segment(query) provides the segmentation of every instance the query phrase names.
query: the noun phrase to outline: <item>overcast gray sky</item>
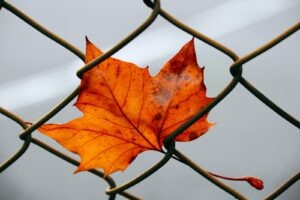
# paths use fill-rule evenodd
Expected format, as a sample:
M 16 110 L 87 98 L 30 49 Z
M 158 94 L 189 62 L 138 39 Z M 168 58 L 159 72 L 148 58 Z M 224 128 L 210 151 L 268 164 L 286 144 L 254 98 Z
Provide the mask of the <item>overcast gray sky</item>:
M 208 133 L 193 142 L 177 144 L 177 148 L 205 169 L 227 176 L 260 176 L 265 182 L 265 190 L 256 191 L 245 183 L 225 182 L 251 199 L 262 199 L 300 169 L 299 153 L 300 149 L 300 139 L 299 130 L 276 114 L 257 99 L 242 86 L 238 85 L 235 90 L 210 112 L 209 121 L 218 123 Z M 0 106 L 10 109 L 27 121 L 36 121 L 56 105 L 80 83 L 75 73 L 83 64 L 76 56 L 42 35 L 6 10 L 0 9 Z M 300 2 L 296 0 L 215 0 L 207 1 L 185 0 L 162 0 L 162 7 L 185 23 L 229 47 L 242 56 L 262 45 L 299 21 L 300 15 Z M 85 35 L 94 43 L 102 49 L 107 50 L 138 26 L 149 14 L 151 10 L 140 0 L 122 1 L 113 0 L 109 1 L 97 0 L 83 1 L 59 0 L 47 1 L 31 0 L 23 1 L 12 0 L 8 1 L 49 29 L 84 51 Z M 105 199 L 106 182 L 86 172 L 73 175 L 75 167 L 32 144 L 26 154 L 0 176 L 0 200 L 10 200 Z M 246 64 L 243 73 L 246 78 L 263 93 L 296 118 L 300 119 L 299 68 L 300 37 L 297 33 L 274 48 Z M 145 199 L 217 199 L 224 200 L 233 198 L 185 166 L 175 161 L 171 161 L 149 178 L 128 190 Z M 157 73 L 161 66 L 188 41 L 192 38 L 158 16 L 154 24 L 137 38 L 114 56 L 144 66 L 149 65 L 151 74 Z M 210 97 L 216 96 L 232 78 L 228 70 L 231 63 L 229 58 L 200 41 L 195 41 L 199 65 L 205 66 L 205 81 Z M 15 124 L 4 117 L 0 117 L 0 162 L 4 161 L 19 148 L 22 143 L 17 136 L 21 129 Z M 117 173 L 113 175 L 118 185 L 138 175 L 158 161 L 162 157 L 154 152 L 147 152 L 138 157 L 124 173 Z M 79 111 L 71 104 L 50 121 L 63 123 L 80 115 Z M 299 200 L 300 183 L 297 183 L 278 199 Z M 77 159 L 76 155 L 67 152 L 54 142 L 35 131 L 34 136 Z

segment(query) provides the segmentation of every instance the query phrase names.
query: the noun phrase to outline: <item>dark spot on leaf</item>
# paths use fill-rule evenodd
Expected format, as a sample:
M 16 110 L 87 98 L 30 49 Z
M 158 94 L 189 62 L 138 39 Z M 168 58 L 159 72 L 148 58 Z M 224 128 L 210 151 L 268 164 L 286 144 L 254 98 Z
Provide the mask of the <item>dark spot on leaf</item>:
M 175 107 L 175 109 L 178 109 L 179 107 L 178 103 Z
M 171 64 L 170 69 L 171 73 L 178 74 L 180 74 L 182 70 L 182 63 L 177 61 L 178 60 L 174 60 L 169 64 Z
M 198 138 L 198 133 L 195 131 L 193 131 L 189 133 L 188 136 L 189 140 L 193 140 L 197 138 Z
M 115 132 L 119 135 L 121 135 L 121 132 L 118 130 Z
M 161 113 L 157 113 L 156 115 L 155 113 L 154 120 L 159 121 L 162 117 Z

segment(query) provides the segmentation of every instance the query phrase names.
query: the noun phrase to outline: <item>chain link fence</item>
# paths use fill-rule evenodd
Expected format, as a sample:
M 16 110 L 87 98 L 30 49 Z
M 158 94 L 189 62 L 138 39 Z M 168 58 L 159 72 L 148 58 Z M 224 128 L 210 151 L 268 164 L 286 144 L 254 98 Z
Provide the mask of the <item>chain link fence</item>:
M 150 15 L 141 25 L 125 38 L 108 51 L 84 66 L 77 72 L 77 76 L 80 78 L 84 72 L 91 69 L 111 56 L 129 43 L 152 24 L 158 15 L 159 15 L 175 26 L 196 38 L 215 48 L 231 58 L 233 62 L 229 69 L 232 76 L 232 80 L 217 96 L 213 101 L 201 110 L 192 118 L 174 131 L 164 142 L 164 147 L 168 150 L 163 159 L 139 176 L 122 185 L 117 186 L 114 180 L 109 176 L 104 177 L 103 172 L 96 170 L 89 170 L 89 172 L 101 178 L 108 183 L 109 187 L 106 192 L 110 199 L 115 199 L 118 194 L 129 199 L 141 199 L 125 190 L 142 181 L 158 170 L 171 159 L 170 158 L 175 155 L 180 160 L 221 189 L 238 199 L 247 199 L 247 197 L 225 184 L 195 163 L 175 148 L 175 143 L 173 139 L 207 113 L 225 98 L 239 84 L 243 85 L 246 89 L 281 117 L 299 129 L 300 127 L 300 122 L 275 104 L 243 77 L 242 69 L 244 64 L 257 57 L 298 31 L 300 27 L 300 21 L 296 24 L 264 45 L 242 57 L 240 57 L 232 50 L 205 35 L 193 29 L 182 23 L 161 8 L 159 0 L 144 0 L 144 3 L 153 10 Z M 78 161 L 60 152 L 32 136 L 32 132 L 62 110 L 71 101 L 78 95 L 78 87 L 71 93 L 65 99 L 39 120 L 33 124 L 28 124 L 19 117 L 4 108 L 0 107 L 0 113 L 11 119 L 21 126 L 24 130 L 20 135 L 20 139 L 24 141 L 22 147 L 12 156 L 7 161 L 0 165 L 0 173 L 4 171 L 23 155 L 32 143 L 40 147 L 62 159 L 74 165 L 79 165 Z M 6 9 L 21 19 L 41 33 L 73 53 L 80 59 L 84 61 L 84 55 L 80 50 L 42 26 L 9 3 L 3 0 L 0 0 L 0 9 Z M 280 195 L 300 179 L 300 173 L 297 173 L 289 179 L 264 199 L 270 200 L 274 199 Z

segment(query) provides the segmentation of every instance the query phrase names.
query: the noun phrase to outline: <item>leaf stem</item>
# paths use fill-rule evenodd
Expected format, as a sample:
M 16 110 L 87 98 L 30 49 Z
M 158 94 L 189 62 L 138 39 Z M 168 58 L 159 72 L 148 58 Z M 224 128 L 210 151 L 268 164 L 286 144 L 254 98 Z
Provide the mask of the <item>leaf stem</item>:
M 213 176 L 219 178 L 232 181 L 245 181 L 249 183 L 250 185 L 256 189 L 260 190 L 263 189 L 263 181 L 261 179 L 254 177 L 247 176 L 245 177 L 228 177 L 221 175 L 219 175 L 215 173 L 207 171 L 207 173 L 208 173 Z M 189 164 L 185 162 L 174 155 L 172 155 L 172 158 L 186 165 L 188 165 Z
M 238 199 L 243 200 L 245 200 L 248 199 L 237 191 L 225 184 L 220 181 L 209 173 L 204 169 L 195 163 L 183 154 L 177 150 L 176 149 L 174 154 L 181 160 L 195 171 L 220 188 L 231 195 Z

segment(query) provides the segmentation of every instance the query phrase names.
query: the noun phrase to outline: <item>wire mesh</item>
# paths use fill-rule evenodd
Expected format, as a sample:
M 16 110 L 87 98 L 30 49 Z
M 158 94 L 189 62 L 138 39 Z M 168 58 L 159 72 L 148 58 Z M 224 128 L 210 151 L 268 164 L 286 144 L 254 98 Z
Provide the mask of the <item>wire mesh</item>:
M 196 114 L 188 121 L 174 131 L 170 136 L 165 139 L 164 144 L 167 152 L 163 158 L 152 167 L 139 176 L 122 185 L 117 186 L 114 180 L 109 176 L 104 177 L 103 172 L 96 170 L 89 170 L 89 172 L 101 178 L 107 182 L 109 186 L 106 193 L 110 199 L 115 199 L 117 194 L 129 199 L 141 199 L 125 191 L 142 181 L 158 170 L 169 161 L 171 157 L 175 155 L 182 162 L 189 166 L 195 171 L 226 192 L 238 199 L 247 199 L 244 195 L 225 184 L 195 163 L 175 148 L 175 143 L 173 139 L 207 113 L 223 100 L 238 84 L 242 85 L 262 102 L 285 120 L 300 129 L 300 122 L 269 99 L 242 76 L 242 65 L 257 57 L 298 31 L 300 27 L 300 22 L 299 22 L 272 40 L 243 57 L 239 57 L 235 52 L 214 40 L 182 23 L 161 8 L 159 0 L 144 0 L 144 2 L 152 11 L 148 18 L 137 28 L 125 38 L 105 53 L 95 59 L 78 70 L 77 75 L 80 78 L 84 72 L 88 71 L 108 58 L 130 42 L 152 24 L 158 15 L 159 15 L 175 26 L 196 38 L 215 48 L 231 58 L 233 62 L 229 70 L 233 78 L 226 87 L 217 96 L 214 100 Z M 4 108 L 0 107 L 0 113 L 9 118 L 21 126 L 24 130 L 20 135 L 20 139 L 24 141 L 20 149 L 5 162 L 0 165 L 0 173 L 9 167 L 23 155 L 32 143 L 38 146 L 64 160 L 74 165 L 79 165 L 78 161 L 60 152 L 32 136 L 32 132 L 46 122 L 63 109 L 71 101 L 78 95 L 78 87 L 72 92 L 66 98 L 49 112 L 37 121 L 30 125 L 14 114 Z M 41 33 L 73 53 L 80 59 L 84 61 L 84 54 L 75 47 L 55 34 L 48 30 L 18 9 L 6 1 L 0 0 L 0 10 L 5 8 Z M 300 172 L 290 178 L 271 194 L 265 198 L 269 200 L 274 199 L 280 195 L 300 179 Z

